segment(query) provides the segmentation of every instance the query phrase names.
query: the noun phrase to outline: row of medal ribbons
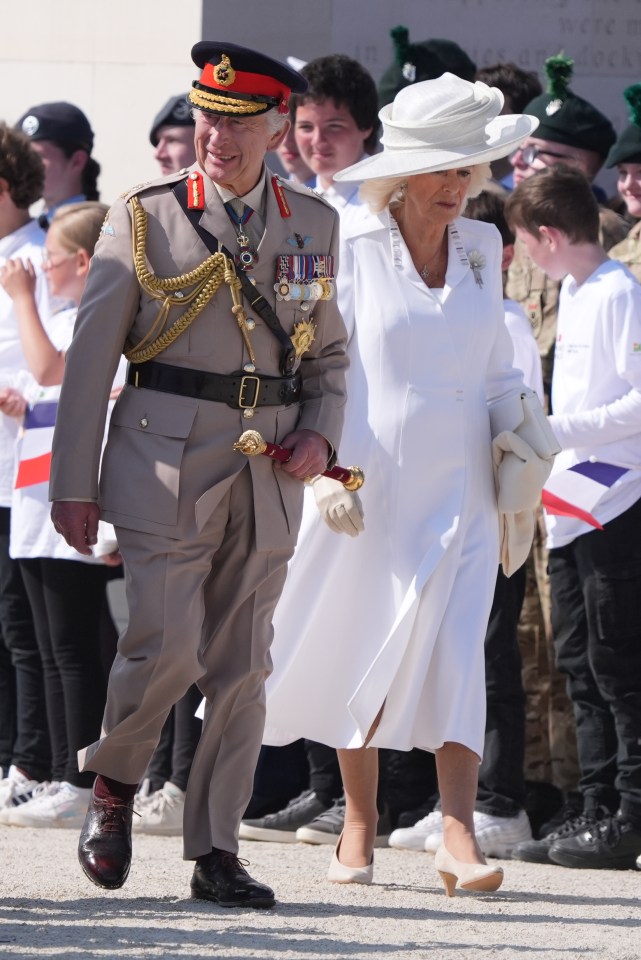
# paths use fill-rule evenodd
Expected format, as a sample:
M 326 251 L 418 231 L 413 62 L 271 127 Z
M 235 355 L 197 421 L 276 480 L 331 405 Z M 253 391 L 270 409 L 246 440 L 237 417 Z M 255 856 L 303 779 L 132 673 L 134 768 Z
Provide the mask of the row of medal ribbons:
M 313 301 L 332 299 L 335 294 L 334 271 L 334 258 L 330 255 L 306 254 L 308 255 L 282 255 L 277 258 L 276 283 L 274 285 L 278 300 Z

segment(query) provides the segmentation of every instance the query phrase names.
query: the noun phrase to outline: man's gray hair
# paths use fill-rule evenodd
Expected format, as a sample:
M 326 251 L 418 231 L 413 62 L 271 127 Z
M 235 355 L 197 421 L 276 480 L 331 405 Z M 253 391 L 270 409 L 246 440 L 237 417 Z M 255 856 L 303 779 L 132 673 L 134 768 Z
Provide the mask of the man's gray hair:
M 289 115 L 280 114 L 275 108 L 271 108 L 263 114 L 267 119 L 269 132 L 272 134 L 280 133 L 286 123 L 289 119 Z M 192 106 L 191 115 L 195 122 L 200 114 L 208 115 L 209 111 L 203 110 Z M 251 119 L 255 115 L 249 114 L 247 117 Z M 220 114 L 224 116 L 233 116 L 226 114 Z

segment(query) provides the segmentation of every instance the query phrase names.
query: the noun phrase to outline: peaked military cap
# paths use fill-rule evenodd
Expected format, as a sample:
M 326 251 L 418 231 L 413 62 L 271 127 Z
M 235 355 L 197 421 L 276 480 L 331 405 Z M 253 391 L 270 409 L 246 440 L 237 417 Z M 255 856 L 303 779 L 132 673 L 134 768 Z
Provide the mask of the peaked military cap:
M 392 102 L 399 91 L 412 83 L 438 78 L 448 72 L 468 81 L 475 81 L 476 65 L 456 42 L 445 39 L 431 39 L 417 43 L 410 43 L 408 27 L 400 25 L 390 31 L 395 53 L 394 61 L 381 78 L 378 88 L 380 108 Z
M 191 104 L 201 110 L 224 115 L 259 115 L 274 107 L 282 114 L 289 114 L 289 99 L 292 92 L 304 93 L 307 88 L 307 83 L 300 73 L 286 64 L 247 48 L 230 43 L 201 41 L 192 48 L 191 55 L 194 63 L 202 69 L 200 79 L 194 82 L 187 98 Z
M 546 59 L 545 70 L 548 82 L 546 92 L 534 98 L 525 108 L 524 112 L 536 116 L 540 122 L 536 134 L 537 138 L 595 152 L 605 158 L 616 139 L 616 134 L 609 119 L 589 102 L 573 93 L 568 86 L 573 74 L 573 61 L 561 55 Z
M 605 165 L 609 168 L 622 163 L 641 163 L 641 82 L 625 88 L 623 95 L 628 105 L 630 123 L 619 136 L 610 150 Z
M 94 134 L 86 116 L 79 108 L 69 102 L 51 102 L 35 106 L 26 111 L 18 121 L 16 126 L 33 141 L 49 140 L 61 143 L 76 145 L 91 154 L 94 141 Z
M 191 106 L 187 99 L 188 95 L 187 92 L 170 98 L 161 109 L 154 119 L 149 138 L 152 145 L 156 147 L 159 141 L 158 132 L 159 128 L 163 126 L 193 126 L 194 122 L 191 112 Z

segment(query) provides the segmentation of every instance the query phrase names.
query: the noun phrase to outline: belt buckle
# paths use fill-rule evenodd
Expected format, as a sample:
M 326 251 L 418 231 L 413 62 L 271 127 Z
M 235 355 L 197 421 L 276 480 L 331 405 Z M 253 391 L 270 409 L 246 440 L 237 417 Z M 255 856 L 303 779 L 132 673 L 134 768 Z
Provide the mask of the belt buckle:
M 238 402 L 239 409 L 252 409 L 256 407 L 258 401 L 260 385 L 260 379 L 258 376 L 250 375 L 244 375 L 241 379 Z M 245 400 L 244 393 L 247 385 L 247 381 L 255 381 L 253 402 L 249 403 L 244 402 Z

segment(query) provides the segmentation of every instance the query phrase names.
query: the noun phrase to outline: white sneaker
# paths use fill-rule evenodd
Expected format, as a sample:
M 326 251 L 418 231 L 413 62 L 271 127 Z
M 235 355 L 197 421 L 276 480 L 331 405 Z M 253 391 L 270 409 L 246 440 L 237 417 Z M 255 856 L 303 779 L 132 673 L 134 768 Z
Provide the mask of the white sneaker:
M 421 819 L 410 828 L 398 828 L 391 833 L 388 842 L 390 847 L 420 851 L 426 850 L 426 840 L 436 833 L 442 840 L 442 815 L 440 810 L 435 810 Z M 435 850 L 440 844 L 440 838 L 436 845 Z
M 11 765 L 7 777 L 0 780 L 0 823 L 8 824 L 11 811 L 14 807 L 22 804 L 31 799 L 34 790 L 38 785 L 37 781 L 28 779 L 15 765 Z
M 150 790 L 151 782 L 149 778 L 145 778 L 140 784 L 134 798 L 134 806 L 137 813 L 141 813 L 144 807 L 148 805 L 152 801 L 155 796 L 155 791 L 153 794 Z
M 504 859 L 509 859 L 513 848 L 519 843 L 533 838 L 527 813 L 522 809 L 516 817 L 500 817 L 474 811 L 474 822 L 476 838 L 484 855 Z M 425 840 L 425 848 L 427 852 L 435 853 L 443 839 L 441 826 L 440 833 L 434 832 Z
M 148 834 L 169 836 L 182 834 L 185 797 L 185 792 L 167 780 L 162 789 L 143 799 L 142 809 L 136 800 L 134 809 L 141 815 L 134 818 L 133 830 Z
M 529 819 L 524 809 L 515 816 L 511 817 L 499 817 L 476 811 L 474 813 L 474 820 L 476 837 L 482 851 L 485 856 L 507 859 L 511 857 L 512 849 L 519 843 L 533 839 Z
M 83 826 L 91 793 L 91 788 L 79 788 L 67 782 L 54 782 L 39 785 L 34 791 L 32 799 L 11 810 L 9 821 L 12 826 L 41 828 L 78 828 Z

